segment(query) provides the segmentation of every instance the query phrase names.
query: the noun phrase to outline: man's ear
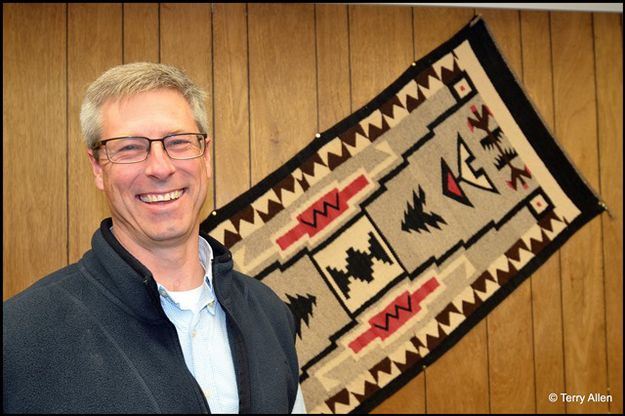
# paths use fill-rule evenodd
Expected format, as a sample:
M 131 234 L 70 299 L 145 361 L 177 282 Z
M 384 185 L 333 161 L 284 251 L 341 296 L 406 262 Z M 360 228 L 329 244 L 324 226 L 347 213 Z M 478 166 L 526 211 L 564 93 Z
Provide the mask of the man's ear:
M 104 190 L 103 175 L 103 170 L 98 159 L 97 159 L 93 149 L 88 149 L 87 152 L 89 160 L 91 164 L 92 169 L 95 179 L 95 184 L 98 189 L 102 191 Z

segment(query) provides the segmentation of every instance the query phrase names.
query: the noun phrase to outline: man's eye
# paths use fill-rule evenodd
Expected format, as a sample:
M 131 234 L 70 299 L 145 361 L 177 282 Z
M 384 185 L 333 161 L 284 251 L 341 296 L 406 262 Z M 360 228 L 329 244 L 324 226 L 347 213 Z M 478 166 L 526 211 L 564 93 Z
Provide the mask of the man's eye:
M 128 144 L 130 145 L 126 145 L 120 148 L 118 151 L 131 151 L 140 150 L 144 147 L 136 144 Z
M 182 147 L 190 144 L 190 141 L 187 139 L 177 139 L 170 141 L 168 144 L 169 147 Z

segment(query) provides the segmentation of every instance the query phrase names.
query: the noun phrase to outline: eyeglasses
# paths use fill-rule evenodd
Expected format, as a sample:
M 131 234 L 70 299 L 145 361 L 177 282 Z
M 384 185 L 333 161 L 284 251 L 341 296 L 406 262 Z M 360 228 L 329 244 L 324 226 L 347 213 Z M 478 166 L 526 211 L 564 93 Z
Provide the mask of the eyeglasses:
M 207 133 L 180 133 L 168 135 L 159 139 L 152 139 L 145 137 L 134 136 L 113 138 L 100 141 L 94 148 L 104 147 L 108 159 L 114 163 L 125 164 L 141 162 L 148 158 L 152 142 L 161 142 L 166 153 L 171 159 L 182 160 L 197 158 L 203 155 L 206 147 Z

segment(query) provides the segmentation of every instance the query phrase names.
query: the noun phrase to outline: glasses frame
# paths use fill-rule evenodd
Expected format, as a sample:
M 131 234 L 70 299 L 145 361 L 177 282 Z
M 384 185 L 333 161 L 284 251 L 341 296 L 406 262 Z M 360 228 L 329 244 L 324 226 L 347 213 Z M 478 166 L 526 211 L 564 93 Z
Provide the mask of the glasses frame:
M 104 146 L 106 157 L 111 163 L 120 164 L 129 164 L 142 162 L 148 159 L 151 149 L 152 142 L 161 142 L 163 149 L 170 159 L 175 160 L 188 160 L 200 157 L 205 153 L 207 146 L 206 142 L 208 135 L 207 133 L 176 133 L 174 134 L 170 134 L 158 139 L 153 139 L 142 136 L 124 136 L 111 138 L 99 141 L 93 149 L 94 151 Z M 148 147 L 144 158 L 140 160 L 129 162 L 112 161 L 105 143 L 119 139 L 144 139 L 148 140 Z M 196 156 L 185 158 L 172 157 L 169 153 L 165 145 L 164 141 L 170 137 L 183 136 L 186 135 L 193 135 L 201 137 L 200 141 L 204 143 L 204 145 L 200 154 Z

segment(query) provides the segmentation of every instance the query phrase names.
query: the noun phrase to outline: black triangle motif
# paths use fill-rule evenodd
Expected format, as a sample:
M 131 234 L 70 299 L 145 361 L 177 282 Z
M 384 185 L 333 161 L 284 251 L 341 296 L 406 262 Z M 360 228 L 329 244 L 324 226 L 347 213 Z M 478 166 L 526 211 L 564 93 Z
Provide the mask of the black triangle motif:
M 425 212 L 425 193 L 419 185 L 419 196 L 413 190 L 413 205 L 408 202 L 406 210 L 404 212 L 404 218 L 401 225 L 402 230 L 407 232 L 414 231 L 421 234 L 421 231 L 430 232 L 430 226 L 440 230 L 439 224 L 447 224 L 445 220 L 438 214 L 431 212 Z

